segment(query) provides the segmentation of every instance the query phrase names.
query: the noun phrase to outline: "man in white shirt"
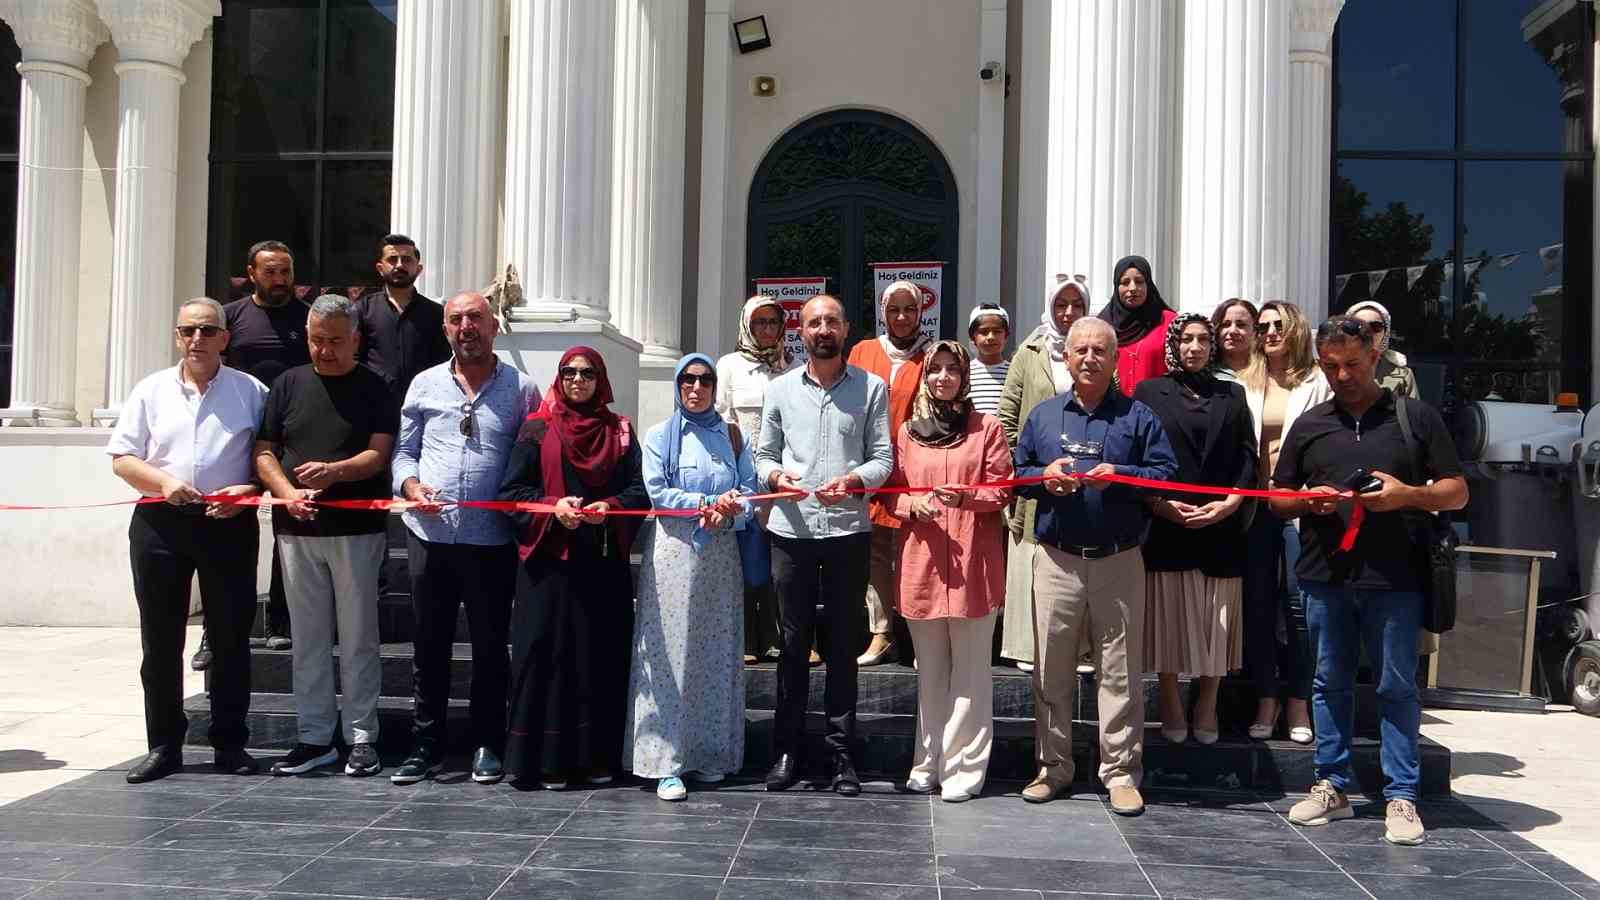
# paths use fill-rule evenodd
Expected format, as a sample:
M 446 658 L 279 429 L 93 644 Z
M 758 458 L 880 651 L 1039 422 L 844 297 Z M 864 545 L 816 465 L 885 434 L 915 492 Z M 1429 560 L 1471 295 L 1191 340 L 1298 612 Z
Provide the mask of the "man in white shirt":
M 217 771 L 241 775 L 255 774 L 258 764 L 246 751 L 250 680 L 249 633 L 254 617 L 258 522 L 245 506 L 203 500 L 210 495 L 250 496 L 260 492 L 254 481 L 253 448 L 268 389 L 253 377 L 220 364 L 229 339 L 221 305 L 208 298 L 195 298 L 179 307 L 175 332 L 181 363 L 145 377 L 130 393 L 107 447 L 114 473 L 146 497 L 165 501 L 136 506 L 129 529 L 132 572 L 144 653 L 141 668 L 149 754 L 126 774 L 128 783 L 143 783 L 180 771 L 188 721 L 182 710 L 182 660 L 192 579 L 198 572 L 205 624 L 214 655 L 209 689 L 213 720 L 209 734 Z

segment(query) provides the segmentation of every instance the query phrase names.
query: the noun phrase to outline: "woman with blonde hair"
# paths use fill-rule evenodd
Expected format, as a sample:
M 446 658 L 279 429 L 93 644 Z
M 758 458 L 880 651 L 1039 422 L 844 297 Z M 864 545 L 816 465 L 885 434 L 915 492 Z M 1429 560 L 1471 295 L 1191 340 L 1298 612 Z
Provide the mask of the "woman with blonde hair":
M 1231 298 L 1218 305 L 1211 315 L 1210 320 L 1217 337 L 1217 346 L 1212 372 L 1219 380 L 1242 383 L 1244 373 L 1260 358 L 1260 350 L 1255 328 L 1259 314 L 1256 305 L 1243 298 Z
M 1258 691 L 1258 709 L 1248 734 L 1260 740 L 1272 736 L 1281 710 L 1286 714 L 1289 739 L 1305 745 L 1313 740 L 1308 705 L 1314 662 L 1306 637 L 1304 608 L 1295 574 L 1300 548 L 1297 520 L 1282 521 L 1264 509 L 1257 512 L 1247 537 L 1247 564 L 1244 589 L 1245 667 Z M 1276 466 L 1282 443 L 1298 416 L 1333 395 L 1313 356 L 1311 328 L 1297 306 L 1277 300 L 1263 304 L 1256 323 L 1260 352 L 1241 375 L 1258 442 L 1262 484 L 1266 484 Z M 1279 648 L 1276 635 L 1280 616 L 1285 624 L 1286 647 Z M 1282 657 L 1283 682 L 1279 678 L 1280 653 Z

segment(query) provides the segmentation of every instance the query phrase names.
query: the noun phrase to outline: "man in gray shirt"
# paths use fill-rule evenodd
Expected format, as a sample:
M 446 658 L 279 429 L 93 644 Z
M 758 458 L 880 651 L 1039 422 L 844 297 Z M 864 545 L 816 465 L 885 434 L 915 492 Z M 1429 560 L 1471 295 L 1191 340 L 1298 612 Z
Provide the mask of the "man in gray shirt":
M 893 462 L 886 387 L 880 378 L 844 362 L 841 349 L 849 328 L 840 302 L 829 295 L 818 295 L 806 303 L 801 314 L 802 340 L 809 357 L 806 365 L 774 379 L 766 394 L 760 438 L 755 452 L 758 480 L 772 490 L 809 491 L 802 500 L 775 502 L 767 526 L 772 535 L 772 577 L 778 595 L 781 642 L 774 733 L 775 763 L 766 777 L 766 789 L 780 791 L 794 785 L 803 744 L 811 648 L 818 601 L 823 604 L 828 627 L 822 653 L 827 665 L 824 700 L 834 791 L 847 797 L 860 794 L 860 784 L 850 757 L 856 702 L 856 656 L 865 638 L 865 599 L 871 528 L 864 491 L 881 486 L 889 477 Z

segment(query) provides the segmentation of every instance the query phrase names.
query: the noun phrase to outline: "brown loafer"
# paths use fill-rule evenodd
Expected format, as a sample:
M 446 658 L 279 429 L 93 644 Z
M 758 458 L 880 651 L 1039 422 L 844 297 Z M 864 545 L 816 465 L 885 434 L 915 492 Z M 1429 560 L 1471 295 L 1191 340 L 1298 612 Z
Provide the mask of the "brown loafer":
M 1042 803 L 1049 802 L 1068 792 L 1068 786 L 1056 782 L 1044 776 L 1038 776 L 1021 790 L 1021 795 L 1024 800 L 1031 803 Z
M 1142 796 L 1137 788 L 1132 786 L 1118 786 L 1110 788 L 1110 805 L 1113 812 L 1123 816 L 1138 816 L 1144 811 L 1145 806 Z

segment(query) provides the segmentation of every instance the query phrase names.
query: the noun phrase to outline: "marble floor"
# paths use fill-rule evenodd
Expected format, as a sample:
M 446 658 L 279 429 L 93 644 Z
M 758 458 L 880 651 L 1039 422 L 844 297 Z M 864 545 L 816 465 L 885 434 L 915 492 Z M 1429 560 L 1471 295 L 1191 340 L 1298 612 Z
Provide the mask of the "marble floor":
M 1296 829 L 1283 816 L 1296 797 L 1180 792 L 1154 793 L 1143 817 L 1120 818 L 1093 792 L 1039 806 L 1024 804 L 1008 784 L 962 805 L 895 792 L 888 783 L 870 783 L 863 797 L 847 798 L 805 787 L 776 795 L 744 782 L 694 788 L 686 802 L 665 804 L 639 783 L 560 792 L 477 785 L 465 777 L 460 759 L 435 781 L 399 788 L 384 777 L 357 779 L 330 773 L 288 778 L 220 776 L 211 771 L 207 752 L 189 751 L 187 771 L 152 784 L 129 786 L 119 765 L 0 806 L 0 898 L 156 898 L 336 896 L 377 898 L 708 897 L 1013 898 L 1057 893 L 1096 896 L 1385 898 L 1600 898 L 1600 884 L 1465 804 L 1452 800 L 1424 805 L 1430 840 L 1420 848 L 1384 844 L 1381 804 L 1362 805 L 1357 818 L 1316 829 Z

